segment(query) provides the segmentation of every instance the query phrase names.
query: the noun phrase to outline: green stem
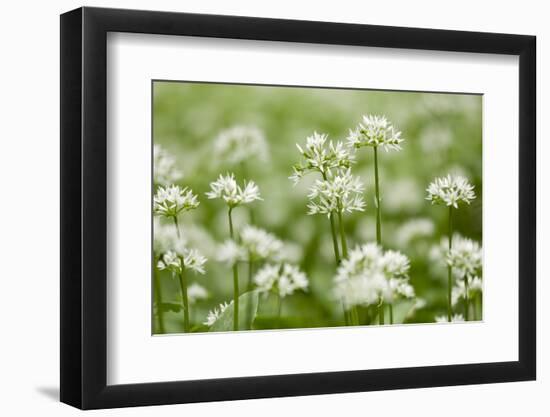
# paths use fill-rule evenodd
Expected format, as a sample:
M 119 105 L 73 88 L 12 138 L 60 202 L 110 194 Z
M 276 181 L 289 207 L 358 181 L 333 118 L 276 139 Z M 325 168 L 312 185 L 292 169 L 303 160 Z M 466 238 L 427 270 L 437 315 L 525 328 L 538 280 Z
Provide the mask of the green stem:
M 380 245 L 382 244 L 381 229 L 381 208 L 380 197 L 379 182 L 378 163 L 377 146 L 373 146 L 374 154 L 374 162 L 375 184 L 375 192 L 376 214 L 376 232 L 377 244 Z
M 277 328 L 281 328 L 281 320 L 282 302 L 282 298 L 280 294 L 278 292 L 277 297 Z
M 183 307 L 184 317 L 184 330 L 187 334 L 190 328 L 189 321 L 189 307 L 187 291 L 187 281 L 185 271 L 182 266 L 179 276 L 180 285 L 182 294 Z
M 247 292 L 251 292 L 253 289 L 253 263 L 250 256 L 250 252 L 249 254 L 248 269 L 248 275 Z M 247 323 L 251 327 L 249 327 L 251 330 L 252 326 L 252 297 L 249 297 L 247 307 Z
M 465 292 L 464 299 L 465 317 L 465 321 L 468 321 L 469 319 L 469 294 L 468 277 L 467 274 L 464 278 L 465 282 Z
M 448 322 L 451 322 L 453 313 L 452 310 L 452 266 L 448 264 L 448 271 L 447 304 L 447 310 Z M 452 214 L 452 206 L 449 206 L 448 227 L 448 247 L 449 253 L 452 249 L 452 235 L 453 231 Z
M 236 262 L 232 268 L 233 272 L 234 302 L 233 311 L 234 309 L 233 322 L 233 330 L 236 331 L 239 329 L 239 289 L 238 266 Z M 234 239 L 234 233 L 231 213 L 233 212 L 231 206 L 228 210 L 228 217 L 230 236 L 233 241 Z
M 338 266 L 341 262 L 338 244 L 334 214 L 332 211 L 329 215 L 330 222 L 331 226 L 331 230 L 333 245 L 335 257 L 336 265 Z M 323 179 L 327 182 L 327 177 L 325 173 L 323 171 L 322 175 Z
M 164 318 L 164 313 L 162 309 L 162 298 L 160 278 L 156 267 L 158 260 L 157 256 L 153 258 L 154 263 L 153 270 L 153 277 L 155 296 L 155 300 L 157 307 L 157 313 L 158 327 L 159 333 L 163 334 L 165 333 Z
M 173 216 L 173 219 L 174 223 L 177 233 L 178 240 L 179 239 L 181 239 L 180 231 L 179 229 L 178 220 L 177 216 Z
M 379 319 L 379 324 L 381 324 L 381 325 L 385 324 L 384 313 L 384 304 L 382 300 L 381 299 L 379 306 L 378 305 Z
M 389 304 L 389 316 L 390 324 L 393 324 L 393 304 Z
M 342 211 L 340 206 L 340 202 L 338 202 L 339 209 L 337 213 L 338 215 L 339 228 L 340 232 L 341 243 L 342 253 L 342 257 L 345 259 L 348 255 L 346 239 L 345 233 L 345 229 L 343 220 Z

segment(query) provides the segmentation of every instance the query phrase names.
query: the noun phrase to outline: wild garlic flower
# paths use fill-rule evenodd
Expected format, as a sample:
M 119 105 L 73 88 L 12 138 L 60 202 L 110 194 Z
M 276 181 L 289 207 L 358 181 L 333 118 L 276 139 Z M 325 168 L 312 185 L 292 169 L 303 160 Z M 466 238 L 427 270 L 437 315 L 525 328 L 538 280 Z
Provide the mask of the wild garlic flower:
M 218 198 L 223 199 L 230 208 L 233 208 L 241 205 L 250 203 L 256 200 L 262 200 L 258 186 L 253 181 L 243 182 L 243 187 L 238 185 L 233 174 L 227 174 L 226 176 L 220 175 L 216 181 L 210 183 L 211 191 L 207 192 L 206 195 L 209 199 L 214 199 Z
M 182 188 L 176 185 L 172 185 L 168 187 L 159 187 L 153 199 L 153 208 L 154 214 L 162 216 L 176 218 L 180 213 L 195 209 L 198 207 L 199 203 L 197 196 L 193 194 L 192 190 L 186 187 Z
M 157 216 L 154 218 L 153 233 L 154 239 L 153 243 L 154 251 L 158 256 L 170 250 L 172 250 L 179 254 L 183 254 L 187 248 L 187 239 L 185 235 L 179 236 L 173 224 L 162 223 Z
M 451 176 L 450 174 L 445 177 L 436 178 L 429 186 L 426 190 L 429 195 L 425 198 L 435 204 L 449 206 L 456 208 L 462 203 L 470 204 L 476 197 L 474 191 L 474 186 L 469 183 L 467 179 L 461 176 Z
M 283 243 L 274 235 L 262 229 L 249 225 L 247 225 L 240 231 L 241 245 L 250 258 L 249 261 L 270 260 L 277 260 L 281 258 L 283 247 Z
M 307 137 L 305 146 L 296 145 L 304 160 L 293 166 L 293 174 L 289 177 L 295 185 L 307 172 L 318 172 L 324 175 L 328 175 L 331 169 L 345 169 L 350 167 L 354 161 L 354 154 L 341 142 L 327 141 L 328 135 L 315 132 L 311 136 Z
M 225 311 L 227 308 L 233 304 L 233 300 L 229 303 L 222 303 L 217 307 L 210 311 L 209 312 L 206 320 L 203 324 L 207 325 L 208 326 L 212 326 L 220 317 Z
M 317 180 L 311 188 L 308 197 L 311 201 L 308 205 L 309 215 L 318 214 L 324 214 L 329 215 L 333 212 L 342 212 L 364 211 L 366 204 L 363 199 L 362 193 L 365 188 L 359 178 L 351 174 L 351 169 L 349 169 L 336 175 L 330 177 L 326 180 Z
M 453 246 L 451 250 L 447 252 L 446 259 L 447 265 L 451 266 L 460 278 L 467 277 L 469 278 L 478 275 L 480 275 L 482 267 L 482 249 L 479 243 L 467 238 L 459 237 L 453 241 Z
M 193 304 L 200 300 L 204 300 L 208 298 L 209 294 L 207 290 L 204 287 L 197 283 L 192 283 L 187 289 L 187 293 L 188 299 L 190 304 Z
M 254 278 L 254 281 L 257 286 L 260 293 L 267 293 L 274 290 L 280 297 L 285 297 L 288 295 L 292 295 L 295 291 L 300 290 L 306 291 L 309 284 L 307 277 L 298 267 L 285 263 L 281 264 L 268 264 L 261 268 L 256 274 Z
M 418 218 L 407 221 L 400 226 L 395 233 L 395 241 L 398 246 L 402 248 L 410 247 L 411 242 L 423 239 L 430 238 L 435 233 L 435 226 L 432 220 L 425 218 Z
M 464 322 L 464 316 L 461 314 L 454 314 L 451 319 L 451 322 Z M 447 323 L 448 321 L 447 316 L 436 316 L 435 318 L 435 322 L 438 323 Z
M 254 159 L 264 161 L 268 160 L 268 147 L 267 142 L 263 133 L 260 129 L 254 127 L 244 126 L 235 126 L 219 133 L 214 142 L 214 150 L 215 159 L 226 163 L 230 165 L 237 165 L 250 159 Z
M 385 151 L 394 150 L 398 151 L 402 149 L 400 145 L 404 140 L 401 136 L 401 132 L 396 129 L 384 116 L 372 115 L 364 115 L 361 123 L 353 130 L 349 129 L 348 144 L 355 148 L 359 148 L 367 146 L 374 147 L 382 146 Z
M 176 182 L 184 176 L 181 171 L 176 168 L 176 160 L 163 148 L 159 144 L 155 144 L 153 150 L 154 159 L 153 164 L 153 176 L 155 185 L 167 186 Z
M 466 293 L 465 280 L 458 280 L 452 290 L 451 298 L 453 306 L 458 304 L 459 300 L 465 298 Z M 473 277 L 468 284 L 468 297 L 469 299 L 473 298 L 476 294 L 481 293 L 483 289 L 483 284 L 481 278 L 477 277 Z
M 399 252 L 389 250 L 385 252 L 380 246 L 374 243 L 370 243 L 356 247 L 350 251 L 348 258 L 343 260 L 337 271 L 334 290 L 335 296 L 343 301 L 347 306 L 368 305 L 378 304 L 382 300 L 392 303 L 397 297 L 414 298 L 414 288 L 409 284 L 408 273 L 410 266 L 408 258 Z
M 194 249 L 187 250 L 181 255 L 172 250 L 168 251 L 162 255 L 157 264 L 158 270 L 168 270 L 177 273 L 181 273 L 182 269 L 191 270 L 197 273 L 205 274 L 204 265 L 207 259 Z
M 239 262 L 246 262 L 248 255 L 245 249 L 241 245 L 237 244 L 234 240 L 228 239 L 221 245 L 219 247 L 217 251 L 217 260 L 221 262 L 225 263 L 229 266 L 233 266 Z

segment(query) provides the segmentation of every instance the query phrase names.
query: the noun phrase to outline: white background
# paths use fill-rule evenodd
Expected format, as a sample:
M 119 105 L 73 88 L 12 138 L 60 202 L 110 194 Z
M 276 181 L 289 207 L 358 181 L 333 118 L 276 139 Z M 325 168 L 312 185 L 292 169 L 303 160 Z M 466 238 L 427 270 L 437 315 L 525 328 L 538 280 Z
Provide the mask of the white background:
M 59 186 L 59 141 L 59 42 L 58 13 L 82 5 L 72 1 L 60 1 L 53 4 L 44 2 L 8 2 L 3 8 L 1 29 L 3 89 L 0 95 L 2 148 L 0 155 L 0 176 L 3 190 L 0 220 L 3 292 L 0 306 L 3 342 L 0 346 L 0 409 L 4 415 L 74 415 L 77 411 L 56 402 L 58 387 L 58 360 Z M 525 0 L 519 3 L 463 1 L 457 6 L 438 1 L 385 1 L 372 4 L 342 0 L 325 4 L 291 1 L 263 2 L 253 1 L 136 1 L 88 1 L 88 5 L 260 16 L 410 26 L 536 34 L 538 39 L 539 187 L 539 213 L 550 210 L 548 195 L 542 193 L 542 186 L 550 177 L 550 166 L 540 167 L 540 161 L 550 158 L 548 147 L 540 138 L 548 134 L 548 123 L 542 120 L 550 94 L 549 84 L 540 78 L 548 68 L 550 31 L 543 2 Z M 550 273 L 549 264 L 540 262 L 538 291 L 539 376 L 536 382 L 321 396 L 104 411 L 93 413 L 100 415 L 181 415 L 185 413 L 195 416 L 272 415 L 308 413 L 330 416 L 340 413 L 424 416 L 507 415 L 547 415 L 550 408 L 546 395 L 550 389 L 550 367 L 544 353 L 549 351 L 550 335 L 550 306 L 542 303 L 550 285 L 544 278 Z M 548 220 L 539 214 L 539 259 L 550 249 Z
M 111 34 L 108 39 L 108 226 L 108 384 L 117 384 L 278 374 L 507 361 L 517 361 L 517 275 L 508 273 L 518 269 L 517 223 L 518 204 L 501 205 L 502 194 L 517 202 L 518 162 L 518 58 L 503 56 L 277 43 L 237 40 L 211 40 L 128 34 Z M 483 92 L 483 148 L 484 322 L 451 326 L 436 325 L 294 330 L 290 331 L 204 334 L 150 337 L 150 313 L 146 307 L 150 302 L 150 223 L 151 171 L 143 169 L 151 159 L 150 79 L 174 79 L 349 87 L 360 87 L 430 91 Z M 502 219 L 507 219 L 508 239 L 501 239 Z M 180 352 L 197 360 L 183 361 Z M 224 60 L 223 70 L 216 64 Z M 346 355 L 340 350 L 346 345 Z

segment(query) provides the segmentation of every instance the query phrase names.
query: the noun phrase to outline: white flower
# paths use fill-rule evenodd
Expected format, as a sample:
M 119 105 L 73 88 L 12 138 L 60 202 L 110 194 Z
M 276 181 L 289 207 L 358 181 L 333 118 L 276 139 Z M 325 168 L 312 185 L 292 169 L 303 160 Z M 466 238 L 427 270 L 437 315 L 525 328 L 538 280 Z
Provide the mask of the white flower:
M 189 250 L 185 250 L 183 254 L 179 254 L 172 250 L 165 252 L 160 258 L 157 264 L 158 270 L 167 270 L 178 273 L 182 272 L 182 265 L 184 269 L 191 270 L 197 273 L 205 274 L 204 265 L 207 259 L 194 249 Z
M 263 133 L 258 128 L 246 126 L 235 126 L 219 133 L 214 142 L 214 150 L 215 160 L 225 162 L 231 165 L 237 165 L 247 160 L 252 159 L 263 161 L 267 161 L 268 151 L 268 146 Z
M 463 203 L 470 204 L 471 201 L 476 198 L 473 185 L 470 184 L 467 179 L 461 176 L 451 176 L 450 174 L 445 177 L 441 177 L 437 178 L 431 183 L 427 189 L 428 196 L 425 198 L 435 204 L 450 206 L 457 208 L 459 203 Z
M 155 144 L 153 150 L 154 157 L 153 168 L 153 173 L 154 183 L 159 185 L 166 186 L 176 182 L 181 179 L 183 175 L 181 171 L 177 169 L 175 165 L 176 163 L 175 159 L 159 145 Z
M 187 240 L 185 236 L 178 237 L 177 231 L 174 224 L 166 224 L 161 222 L 158 217 L 155 217 L 153 231 L 154 239 L 154 243 L 153 245 L 155 253 L 159 255 L 171 250 L 175 251 L 177 253 L 181 254 L 186 250 Z
M 261 200 L 259 189 L 257 185 L 252 181 L 246 182 L 244 180 L 243 187 L 238 186 L 233 174 L 227 174 L 226 176 L 220 175 L 216 181 L 210 183 L 211 191 L 206 193 L 206 196 L 210 199 L 214 199 L 219 198 L 223 199 L 230 208 L 233 208 L 243 204 L 247 204 L 257 200 Z
M 435 228 L 433 221 L 423 218 L 419 218 L 410 220 L 402 224 L 397 230 L 395 234 L 395 241 L 398 246 L 402 248 L 407 248 L 414 240 L 422 238 L 429 238 L 434 234 Z
M 295 184 L 301 179 L 303 175 L 309 172 L 316 171 L 327 176 L 331 169 L 336 168 L 349 168 L 354 161 L 354 156 L 346 146 L 341 141 L 335 144 L 330 140 L 327 145 L 328 135 L 315 132 L 311 136 L 307 137 L 305 148 L 296 143 L 297 147 L 304 160 L 293 167 L 293 174 L 289 177 Z
M 324 214 L 329 215 L 333 212 L 342 212 L 363 211 L 366 205 L 363 199 L 362 194 L 364 187 L 358 177 L 351 175 L 351 169 L 349 169 L 335 176 L 331 176 L 326 180 L 317 180 L 310 190 L 308 197 L 311 201 L 308 205 L 309 215 L 318 214 Z
M 208 313 L 206 321 L 202 324 L 204 324 L 208 326 L 212 326 L 219 318 L 229 306 L 233 304 L 233 300 L 229 303 L 225 303 L 225 302 L 221 304 L 216 308 L 215 308 Z
M 482 249 L 479 243 L 467 238 L 458 237 L 453 240 L 452 249 L 447 252 L 446 260 L 447 265 L 451 266 L 460 278 L 466 277 L 471 277 L 480 274 L 482 266 Z
M 464 322 L 464 318 L 463 315 L 459 314 L 452 315 L 451 322 Z M 447 316 L 436 316 L 435 318 L 435 322 L 438 323 L 444 323 L 448 322 Z
M 217 253 L 217 260 L 225 263 L 232 266 L 239 262 L 243 262 L 247 260 L 247 253 L 245 249 L 241 246 L 237 244 L 234 240 L 228 239 L 223 244 L 219 246 Z
M 352 146 L 356 148 L 367 146 L 375 147 L 382 146 L 386 151 L 393 150 L 398 151 L 402 149 L 400 145 L 404 140 L 401 136 L 401 132 L 396 130 L 388 121 L 385 116 L 371 115 L 365 115 L 355 130 L 350 130 L 348 138 L 348 143 Z
M 451 297 L 452 305 L 456 305 L 460 300 L 465 298 L 466 291 L 465 288 L 465 280 L 458 280 L 455 285 L 452 289 Z M 482 292 L 482 288 L 483 286 L 481 278 L 477 277 L 473 277 L 468 284 L 468 296 L 471 300 L 476 293 Z
M 240 231 L 241 245 L 248 254 L 251 261 L 266 260 L 266 259 L 277 260 L 282 257 L 283 244 L 276 236 L 262 229 L 249 225 L 247 225 Z
M 182 269 L 181 257 L 174 251 L 170 250 L 163 254 L 157 264 L 157 268 L 160 270 L 167 270 L 179 273 Z
M 285 263 L 281 264 L 268 264 L 261 268 L 255 275 L 254 280 L 259 292 L 266 293 L 270 291 L 274 291 L 278 293 L 280 297 L 284 297 L 288 295 L 292 295 L 296 290 L 307 290 L 309 284 L 306 275 L 295 266 Z
M 167 217 L 177 217 L 180 213 L 194 209 L 198 207 L 199 203 L 197 196 L 193 194 L 192 190 L 191 190 L 186 187 L 183 189 L 176 185 L 172 185 L 168 187 L 159 187 L 153 201 L 153 210 L 155 214 Z
M 391 303 L 399 296 L 413 298 L 415 294 L 414 289 L 409 283 L 408 278 L 409 262 L 408 258 L 399 252 L 390 250 L 385 252 L 376 244 L 370 243 L 353 248 L 350 252 L 348 258 L 343 260 L 338 268 L 335 280 L 334 292 L 337 298 L 342 300 L 348 306 L 378 304 L 381 299 Z
M 200 300 L 204 300 L 208 298 L 209 294 L 207 290 L 204 287 L 197 283 L 193 283 L 188 287 L 187 292 L 188 299 L 190 304 L 192 304 Z

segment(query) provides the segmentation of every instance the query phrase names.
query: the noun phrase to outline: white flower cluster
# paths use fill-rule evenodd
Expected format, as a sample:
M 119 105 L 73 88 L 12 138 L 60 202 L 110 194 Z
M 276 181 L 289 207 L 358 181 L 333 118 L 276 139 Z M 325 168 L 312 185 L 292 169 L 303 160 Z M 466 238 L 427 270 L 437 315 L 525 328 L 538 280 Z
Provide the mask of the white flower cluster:
M 372 115 L 364 115 L 361 122 L 354 130 L 350 129 L 348 140 L 349 145 L 358 148 L 368 146 L 375 147 L 382 146 L 385 151 L 394 150 L 398 151 L 402 149 L 400 145 L 404 140 L 401 136 L 401 132 L 396 129 L 384 116 Z
M 287 295 L 291 295 L 298 290 L 307 290 L 309 284 L 306 275 L 295 266 L 285 263 L 281 264 L 268 264 L 261 268 L 255 275 L 254 280 L 259 292 L 264 293 L 274 291 L 281 297 L 286 297 Z
M 210 311 L 209 312 L 206 320 L 203 324 L 208 325 L 206 326 L 211 326 L 217 321 L 227 308 L 233 304 L 233 300 L 229 303 L 222 303 L 217 307 Z
M 187 249 L 187 240 L 185 236 L 178 237 L 177 231 L 173 224 L 162 223 L 157 216 L 154 220 L 153 232 L 154 240 L 153 245 L 155 253 L 160 255 L 171 250 L 181 254 Z
M 177 217 L 180 213 L 194 209 L 198 207 L 199 203 L 197 196 L 193 194 L 192 190 L 186 187 L 182 188 L 176 185 L 172 185 L 167 187 L 159 187 L 153 199 L 153 210 L 155 214 L 167 217 Z
M 425 198 L 435 204 L 450 206 L 458 208 L 459 203 L 471 204 L 469 203 L 476 198 L 474 191 L 474 186 L 469 183 L 467 179 L 461 176 L 451 176 L 450 174 L 445 177 L 441 177 L 437 178 L 431 183 L 427 189 L 428 196 Z
M 217 259 L 231 266 L 239 262 L 244 262 L 249 261 L 253 262 L 270 260 L 271 261 L 282 261 L 285 256 L 283 242 L 274 235 L 264 230 L 254 226 L 247 225 L 242 228 L 240 235 L 240 244 L 233 240 L 229 239 L 219 246 Z
M 205 194 L 210 199 L 214 199 L 219 198 L 224 200 L 227 205 L 231 208 L 250 203 L 256 200 L 261 200 L 259 189 L 257 185 L 252 181 L 244 182 L 242 187 L 238 185 L 233 174 L 227 174 L 226 176 L 220 175 L 218 179 L 210 184 L 211 190 Z
M 187 249 L 181 255 L 172 250 L 165 252 L 160 258 L 157 264 L 157 268 L 160 270 L 168 270 L 177 273 L 181 273 L 183 269 L 191 270 L 197 273 L 205 274 L 204 265 L 207 259 L 194 249 Z
M 215 160 L 224 162 L 230 165 L 237 165 L 249 159 L 256 159 L 265 162 L 268 158 L 268 145 L 263 133 L 260 129 L 254 127 L 244 126 L 235 126 L 219 133 L 214 142 L 214 150 Z
M 153 176 L 155 184 L 165 186 L 175 183 L 183 177 L 182 172 L 176 168 L 176 162 L 174 158 L 159 145 L 155 144 L 153 150 L 154 159 L 153 164 Z
M 190 304 L 193 304 L 200 300 L 204 300 L 208 298 L 210 296 L 209 295 L 208 291 L 204 287 L 197 283 L 193 283 L 188 287 L 187 292 L 188 299 Z
M 307 137 L 305 148 L 296 143 L 297 147 L 304 160 L 293 166 L 293 174 L 289 177 L 296 185 L 307 172 L 319 172 L 324 175 L 328 175 L 331 169 L 342 169 L 349 168 L 354 161 L 354 156 L 346 146 L 340 141 L 335 144 L 332 140 L 327 143 L 328 135 L 315 132 L 311 136 Z
M 464 322 L 464 316 L 461 314 L 454 314 L 451 319 L 451 322 Z M 447 323 L 448 321 L 447 316 L 436 316 L 435 318 L 435 322 L 438 323 Z
M 353 248 L 348 258 L 343 260 L 337 271 L 334 290 L 336 298 L 342 300 L 347 307 L 362 305 L 378 304 L 381 300 L 391 303 L 398 297 L 413 298 L 415 294 L 414 289 L 409 283 L 408 273 L 410 266 L 408 258 L 399 252 L 390 250 L 384 252 L 382 248 L 373 242 Z
M 466 288 L 464 280 L 460 280 L 456 282 L 456 285 L 452 289 L 451 299 L 452 301 L 452 306 L 457 305 L 460 299 L 464 299 L 466 294 Z M 470 279 L 468 285 L 468 298 L 471 299 L 477 294 L 483 292 L 483 283 L 480 277 L 475 276 Z
M 482 249 L 478 242 L 459 236 L 453 240 L 453 245 L 451 250 L 447 252 L 446 259 L 447 264 L 452 267 L 454 272 L 461 278 L 467 277 L 469 278 L 480 274 L 482 266 Z
M 363 211 L 366 205 L 363 199 L 362 194 L 364 187 L 359 178 L 351 174 L 351 169 L 348 169 L 336 175 L 331 174 L 327 180 L 317 180 L 310 190 L 308 197 L 311 201 L 308 205 L 309 215 L 318 214 L 324 214 L 329 215 L 334 211 L 342 212 Z

